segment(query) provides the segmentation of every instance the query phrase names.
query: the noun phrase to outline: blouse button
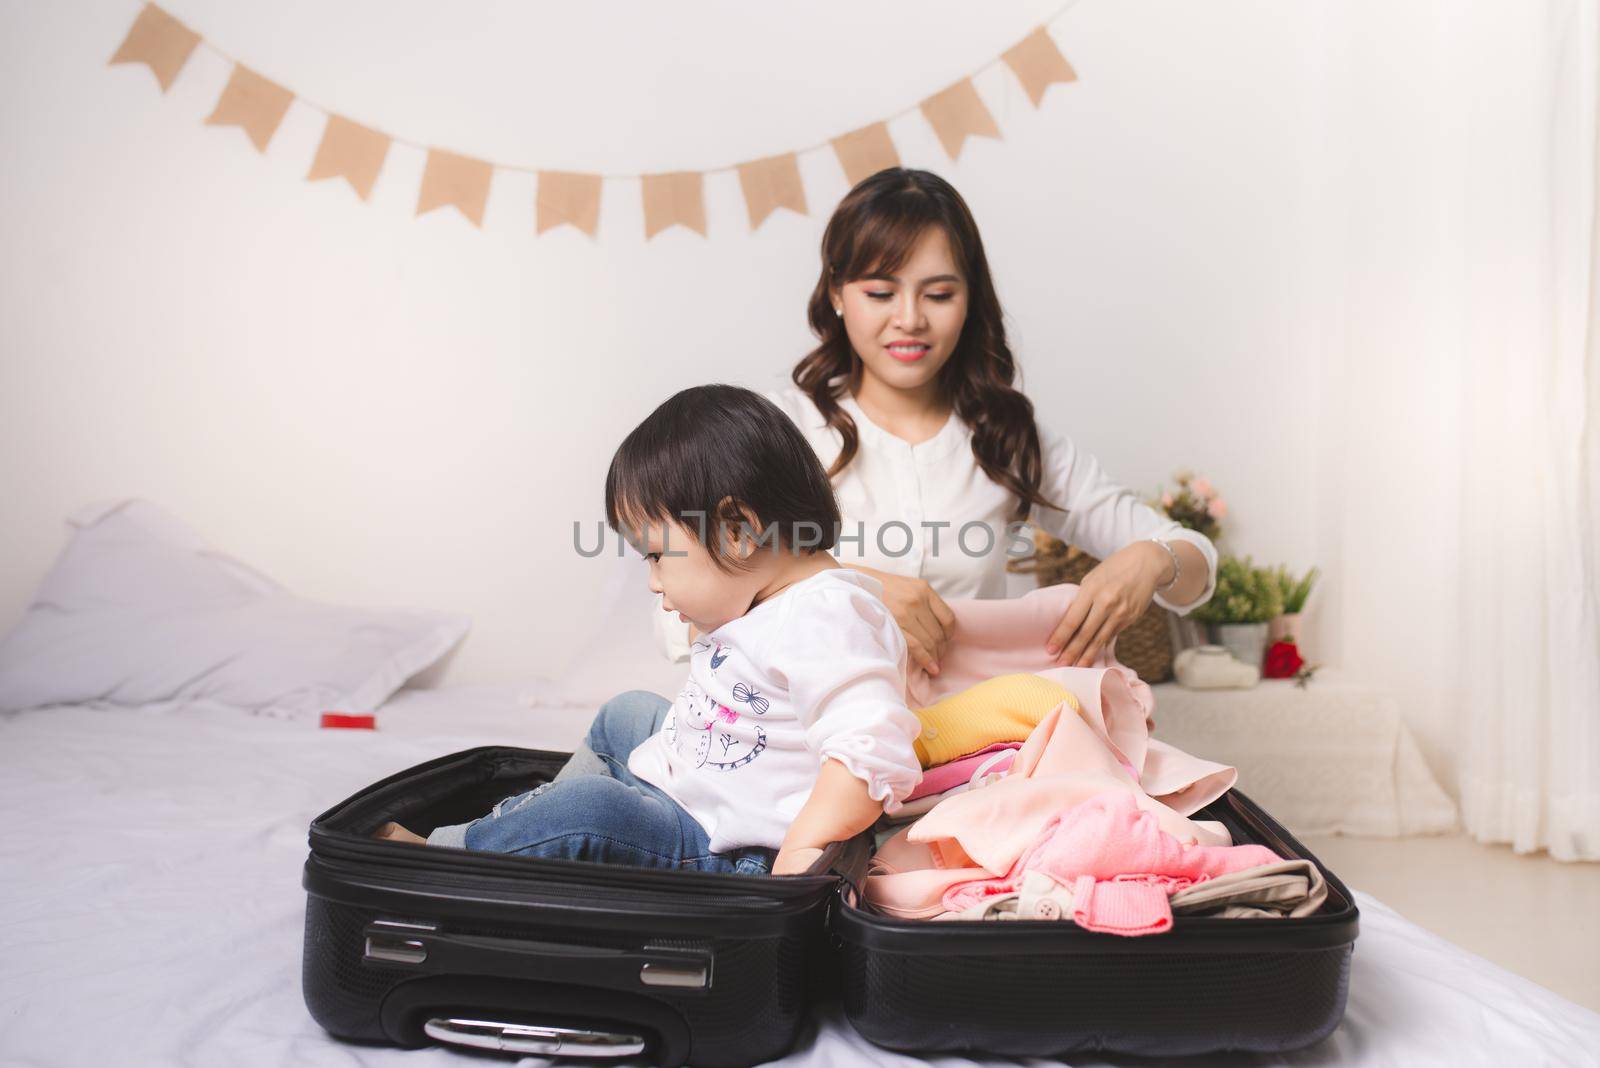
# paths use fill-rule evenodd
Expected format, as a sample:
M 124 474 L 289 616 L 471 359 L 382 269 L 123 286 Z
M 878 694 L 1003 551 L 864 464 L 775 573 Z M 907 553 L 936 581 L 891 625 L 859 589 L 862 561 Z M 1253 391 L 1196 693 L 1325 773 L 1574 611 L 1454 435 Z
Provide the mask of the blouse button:
M 1042 898 L 1035 903 L 1035 913 L 1038 918 L 1045 919 L 1055 919 L 1059 917 L 1060 913 L 1059 905 L 1053 900 L 1049 898 Z

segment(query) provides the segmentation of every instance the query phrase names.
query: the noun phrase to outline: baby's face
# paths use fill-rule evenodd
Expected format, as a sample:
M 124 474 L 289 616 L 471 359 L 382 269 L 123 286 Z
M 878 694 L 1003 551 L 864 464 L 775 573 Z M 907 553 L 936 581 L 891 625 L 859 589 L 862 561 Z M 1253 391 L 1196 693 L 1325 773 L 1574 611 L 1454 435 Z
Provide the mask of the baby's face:
M 761 582 L 760 576 L 741 572 L 728 572 L 719 568 L 693 531 L 680 524 L 652 520 L 645 525 L 643 543 L 636 545 L 650 564 L 650 590 L 664 595 L 663 608 L 705 632 L 714 630 L 748 611 Z

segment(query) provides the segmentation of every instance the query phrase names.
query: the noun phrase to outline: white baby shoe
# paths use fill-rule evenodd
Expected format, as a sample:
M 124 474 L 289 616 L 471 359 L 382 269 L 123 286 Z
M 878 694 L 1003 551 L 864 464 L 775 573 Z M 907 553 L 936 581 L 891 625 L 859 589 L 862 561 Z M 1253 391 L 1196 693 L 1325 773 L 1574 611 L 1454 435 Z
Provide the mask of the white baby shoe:
M 1234 657 L 1225 647 L 1218 645 L 1203 645 L 1178 652 L 1174 660 L 1173 669 L 1179 684 L 1187 688 L 1196 689 L 1248 688 L 1255 686 L 1260 681 L 1260 671 Z

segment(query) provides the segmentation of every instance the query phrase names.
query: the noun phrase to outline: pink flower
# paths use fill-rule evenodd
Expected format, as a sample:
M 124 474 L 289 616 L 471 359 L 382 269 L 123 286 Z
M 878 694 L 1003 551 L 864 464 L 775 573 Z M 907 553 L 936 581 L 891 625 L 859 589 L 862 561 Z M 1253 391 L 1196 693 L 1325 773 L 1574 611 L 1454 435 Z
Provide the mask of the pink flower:
M 1174 503 L 1174 499 L 1171 493 L 1163 493 L 1161 499 L 1161 503 L 1164 508 L 1170 509 Z
M 739 718 L 738 712 L 725 705 L 718 704 L 717 709 L 717 717 L 727 723 L 732 724 L 737 722 Z
M 1215 519 L 1220 520 L 1226 516 L 1227 512 L 1227 506 L 1222 498 L 1216 497 L 1209 502 L 1207 508 L 1208 514 Z
M 1214 488 L 1207 478 L 1202 476 L 1194 478 L 1190 484 L 1194 492 L 1202 497 L 1211 497 L 1214 492 Z

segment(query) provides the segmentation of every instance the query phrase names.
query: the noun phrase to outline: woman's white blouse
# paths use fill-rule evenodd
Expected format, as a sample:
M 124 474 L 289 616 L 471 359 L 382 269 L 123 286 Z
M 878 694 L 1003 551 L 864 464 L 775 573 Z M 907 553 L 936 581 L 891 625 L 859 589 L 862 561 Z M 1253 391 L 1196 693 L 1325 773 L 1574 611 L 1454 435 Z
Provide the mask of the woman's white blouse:
M 836 559 L 926 580 L 942 598 L 1004 598 L 1009 547 L 1013 555 L 1031 551 L 1031 541 L 1019 533 L 1008 534 L 1014 495 L 988 477 L 972 453 L 970 429 L 954 414 L 934 437 L 914 446 L 875 425 L 847 392 L 839 402 L 858 428 L 859 448 L 850 465 L 833 480 L 843 521 Z M 1174 605 L 1157 592 L 1155 602 L 1182 617 L 1207 601 L 1214 591 L 1218 555 L 1210 539 L 1163 516 L 1107 476 L 1098 461 L 1067 438 L 1040 426 L 1043 469 L 1040 494 L 1065 509 L 1031 507 L 1027 521 L 1102 560 L 1133 542 L 1154 537 L 1192 542 L 1207 562 L 1207 583 L 1202 595 L 1189 605 Z M 840 452 L 841 440 L 805 393 L 792 385 L 765 394 L 796 423 L 827 469 Z M 687 651 L 687 629 L 668 612 L 655 613 L 664 650 L 676 657 Z

